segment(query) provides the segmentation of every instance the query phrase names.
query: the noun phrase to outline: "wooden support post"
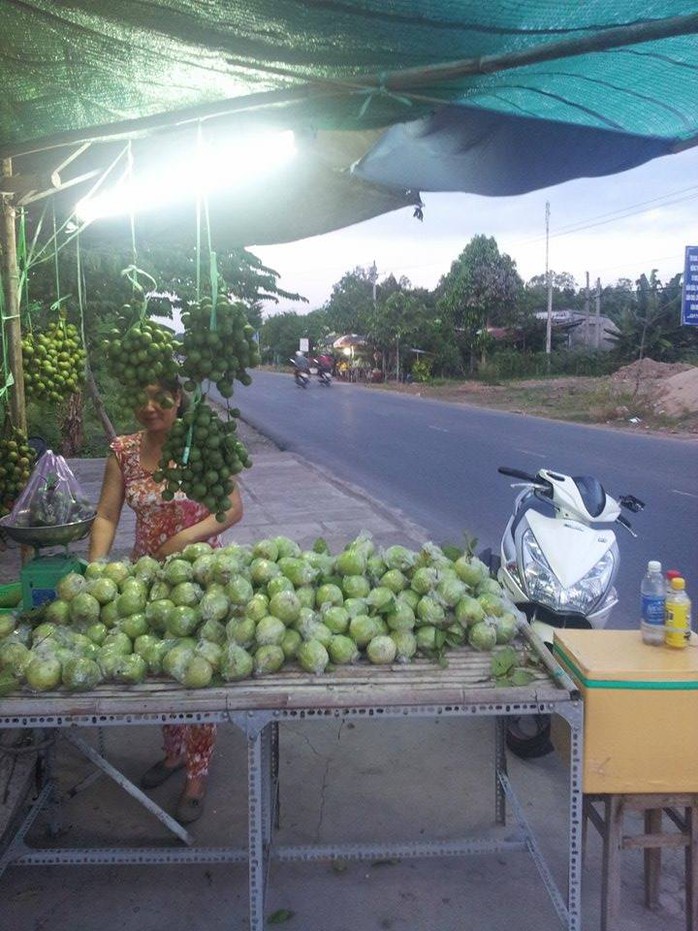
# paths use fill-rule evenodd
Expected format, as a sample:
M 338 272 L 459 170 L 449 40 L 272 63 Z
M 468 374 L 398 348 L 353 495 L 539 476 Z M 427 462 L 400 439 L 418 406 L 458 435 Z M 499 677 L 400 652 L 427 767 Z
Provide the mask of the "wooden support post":
M 0 250 L 2 257 L 3 284 L 5 295 L 6 332 L 8 340 L 9 367 L 15 383 L 10 391 L 10 409 L 15 427 L 26 433 L 27 427 L 21 342 L 21 331 L 19 315 L 19 273 L 16 248 L 15 208 L 9 196 L 2 197 L 2 223 L 0 227 Z M 2 177 L 10 177 L 12 173 L 12 160 L 7 158 L 2 160 Z
M 645 905 L 650 909 L 658 906 L 662 848 L 685 848 L 685 885 L 686 931 L 698 931 L 698 793 L 678 793 L 630 794 L 586 794 L 583 803 L 583 822 L 589 820 L 601 834 L 603 846 L 602 862 L 601 931 L 615 931 L 620 913 L 621 871 L 621 853 L 623 849 L 640 849 L 644 852 L 645 882 Z M 626 811 L 642 812 L 644 816 L 644 834 L 628 835 L 623 834 L 623 819 Z M 662 821 L 663 814 L 679 831 L 665 831 Z M 602 806 L 603 814 L 596 810 L 595 803 Z

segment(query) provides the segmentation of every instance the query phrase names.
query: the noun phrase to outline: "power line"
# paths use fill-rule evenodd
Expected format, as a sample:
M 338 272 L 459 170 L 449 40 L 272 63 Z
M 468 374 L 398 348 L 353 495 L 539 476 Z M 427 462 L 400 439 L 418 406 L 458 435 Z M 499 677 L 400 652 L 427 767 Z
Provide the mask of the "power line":
M 698 196 L 698 185 L 668 193 L 658 197 L 622 208 L 611 212 L 598 215 L 587 220 L 564 226 L 552 234 L 554 238 L 574 232 L 578 232 L 646 212 L 653 205 L 669 206 L 694 199 Z M 543 241 L 544 236 L 538 235 L 530 240 L 525 240 L 521 245 Z M 690 191 L 697 192 L 685 197 L 678 197 L 679 194 L 684 194 Z

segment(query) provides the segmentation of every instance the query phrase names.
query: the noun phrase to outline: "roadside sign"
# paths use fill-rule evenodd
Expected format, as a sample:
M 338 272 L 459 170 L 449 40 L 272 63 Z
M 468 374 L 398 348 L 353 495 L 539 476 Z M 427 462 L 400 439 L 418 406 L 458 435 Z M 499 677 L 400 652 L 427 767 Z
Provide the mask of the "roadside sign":
M 305 353 L 309 352 L 309 339 L 300 337 L 299 340 L 299 350 Z M 698 294 L 696 299 L 698 302 Z M 698 323 L 698 318 L 696 322 Z M 698 311 L 698 304 L 697 309 Z
M 687 246 L 685 250 L 685 262 L 682 291 L 681 320 L 682 325 L 698 326 L 698 246 Z

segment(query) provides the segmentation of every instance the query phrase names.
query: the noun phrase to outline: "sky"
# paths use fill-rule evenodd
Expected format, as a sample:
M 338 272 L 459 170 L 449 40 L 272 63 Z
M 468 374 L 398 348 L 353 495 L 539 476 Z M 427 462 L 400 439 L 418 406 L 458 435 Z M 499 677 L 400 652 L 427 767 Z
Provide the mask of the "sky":
M 698 146 L 684 152 L 656 159 L 628 172 L 602 178 L 580 179 L 516 197 L 496 198 L 457 193 L 423 193 L 424 221 L 415 220 L 410 207 L 341 230 L 288 244 L 250 247 L 251 251 L 280 274 L 279 286 L 307 297 L 309 304 L 282 302 L 265 310 L 265 314 L 291 310 L 301 313 L 321 307 L 330 296 L 333 285 L 348 271 L 376 263 L 379 281 L 391 274 L 407 277 L 413 285 L 432 289 L 471 239 L 478 234 L 494 237 L 501 252 L 510 255 L 524 281 L 546 272 L 546 201 L 549 205 L 548 267 L 556 273 L 570 272 L 580 287 L 585 285 L 587 271 L 593 288 L 598 277 L 603 288 L 625 277 L 633 281 L 655 269 L 663 282 L 683 271 L 685 246 L 698 244 Z

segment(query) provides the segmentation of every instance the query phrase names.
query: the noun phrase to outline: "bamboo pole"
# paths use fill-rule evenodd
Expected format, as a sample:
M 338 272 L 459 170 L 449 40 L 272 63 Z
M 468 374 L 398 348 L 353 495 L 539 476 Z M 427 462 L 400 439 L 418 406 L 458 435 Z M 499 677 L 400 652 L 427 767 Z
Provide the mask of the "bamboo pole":
M 10 394 L 10 410 L 14 426 L 26 434 L 27 428 L 19 310 L 19 271 L 17 261 L 15 216 L 16 210 L 9 196 L 2 196 L 2 223 L 0 227 L 0 250 L 2 254 L 3 285 L 5 293 L 6 332 L 8 340 L 9 369 L 14 381 Z M 12 162 L 10 158 L 2 160 L 2 177 L 10 177 L 12 173 Z
M 498 55 L 480 56 L 388 73 L 356 75 L 335 79 L 321 79 L 288 88 L 260 92 L 106 124 L 61 132 L 34 140 L 0 145 L 0 157 L 26 155 L 68 145 L 101 142 L 164 131 L 202 120 L 226 118 L 242 112 L 298 103 L 317 98 L 343 97 L 358 92 L 381 91 L 398 92 L 416 101 L 435 105 L 453 103 L 451 98 L 434 98 L 420 93 L 420 89 L 471 76 L 497 73 L 531 65 L 606 51 L 679 36 L 698 34 L 698 12 L 684 15 L 597 29 L 586 34 L 554 42 L 543 42 L 525 49 Z M 274 66 L 257 66 L 257 70 L 297 80 L 296 73 Z M 676 151 L 697 143 L 694 136 L 687 140 L 676 141 Z

